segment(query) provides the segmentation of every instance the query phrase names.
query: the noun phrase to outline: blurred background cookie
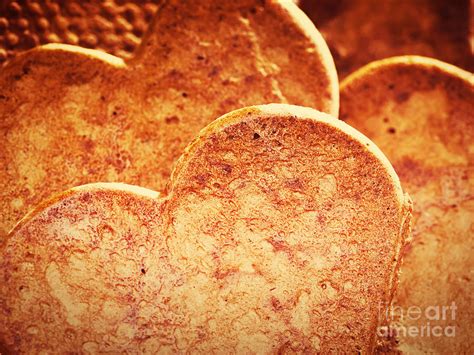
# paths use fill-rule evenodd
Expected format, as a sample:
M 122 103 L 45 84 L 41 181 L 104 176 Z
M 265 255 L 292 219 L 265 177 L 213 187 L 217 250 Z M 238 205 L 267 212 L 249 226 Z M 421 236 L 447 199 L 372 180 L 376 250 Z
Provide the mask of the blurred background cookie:
M 0 63 L 4 62 L 19 52 L 29 49 L 41 44 L 54 43 L 63 43 L 82 46 L 87 48 L 98 49 L 125 58 L 129 57 L 139 42 L 154 14 L 160 0 L 109 0 L 63 1 L 59 0 L 21 1 L 1 0 L 0 5 Z
M 473 69 L 469 32 L 470 0 L 455 0 L 451 1 L 439 0 L 339 0 L 301 0 L 297 2 L 313 21 L 322 33 L 329 45 L 335 59 L 340 78 L 374 60 L 396 55 L 413 54 L 433 57 L 469 70 Z M 59 42 L 97 49 L 125 58 L 129 57 L 138 43 L 161 0 L 104 0 L 68 1 L 54 0 L 24 1 L 0 0 L 0 64 L 17 53 L 41 44 Z
M 300 5 L 317 26 L 327 41 L 335 60 L 339 75 L 341 79 L 360 67 L 374 60 L 381 59 L 392 56 L 411 54 L 433 57 L 469 70 L 474 66 L 469 43 L 469 0 L 382 0 L 301 0 Z

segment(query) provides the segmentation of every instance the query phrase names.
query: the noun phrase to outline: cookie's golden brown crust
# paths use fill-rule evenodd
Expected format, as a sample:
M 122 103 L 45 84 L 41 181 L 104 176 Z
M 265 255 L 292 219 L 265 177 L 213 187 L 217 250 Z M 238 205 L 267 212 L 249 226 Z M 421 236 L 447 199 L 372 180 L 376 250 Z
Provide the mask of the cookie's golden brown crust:
M 170 183 L 168 195 L 158 200 L 147 190 L 135 191 L 127 186 L 89 185 L 70 191 L 35 210 L 14 229 L 1 249 L 0 278 L 6 281 L 0 292 L 0 339 L 3 346 L 14 352 L 65 351 L 98 352 L 167 352 L 222 353 L 369 352 L 373 349 L 379 309 L 390 301 L 400 250 L 407 235 L 411 204 L 403 194 L 397 177 L 386 159 L 370 141 L 342 122 L 316 111 L 287 105 L 269 105 L 239 110 L 223 117 L 205 129 L 181 158 Z
M 474 346 L 472 332 L 474 314 L 472 270 L 474 266 L 472 257 L 474 245 L 472 234 L 474 215 L 473 155 L 474 129 L 474 80 L 472 74 L 447 64 L 432 59 L 417 57 L 397 57 L 373 63 L 348 77 L 341 85 L 341 118 L 371 138 L 385 152 L 397 171 L 404 186 L 414 199 L 414 225 L 412 246 L 406 251 L 395 305 L 403 307 L 406 319 L 401 323 L 403 327 L 425 328 L 425 336 L 401 337 L 399 349 L 406 352 L 465 353 L 473 352 Z M 450 307 L 454 301 L 458 309 L 453 318 L 450 308 L 445 320 L 431 320 L 425 315 L 417 319 L 408 317 L 406 313 L 409 307 L 418 307 L 424 311 L 430 307 Z M 428 322 L 434 327 L 456 326 L 455 337 L 426 335 Z
M 0 199 L 0 237 L 5 234 L 29 209 L 50 195 L 80 184 L 99 181 L 122 182 L 141 185 L 161 191 L 169 176 L 174 161 L 197 132 L 214 118 L 236 108 L 254 104 L 285 102 L 313 107 L 337 115 L 338 105 L 338 85 L 334 66 L 325 42 L 311 23 L 295 5 L 286 1 L 259 2 L 247 0 L 234 2 L 169 0 L 161 6 L 136 56 L 126 63 L 120 59 L 94 51 L 63 45 L 48 45 L 20 55 L 0 71 Z

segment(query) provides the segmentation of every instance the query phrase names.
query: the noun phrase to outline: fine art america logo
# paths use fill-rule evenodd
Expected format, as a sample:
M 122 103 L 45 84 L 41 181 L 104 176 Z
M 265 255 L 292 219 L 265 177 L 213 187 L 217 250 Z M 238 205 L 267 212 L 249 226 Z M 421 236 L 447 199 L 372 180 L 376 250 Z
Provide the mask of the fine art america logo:
M 456 315 L 457 307 L 454 301 L 449 305 L 442 305 L 422 307 L 416 306 L 412 306 L 406 309 L 398 306 L 391 306 L 384 312 L 385 307 L 379 306 L 379 313 L 381 320 L 386 320 L 382 323 L 388 324 L 388 326 L 382 326 L 378 328 L 378 335 L 382 337 L 455 337 L 456 333 L 456 328 L 453 324 L 456 319 Z

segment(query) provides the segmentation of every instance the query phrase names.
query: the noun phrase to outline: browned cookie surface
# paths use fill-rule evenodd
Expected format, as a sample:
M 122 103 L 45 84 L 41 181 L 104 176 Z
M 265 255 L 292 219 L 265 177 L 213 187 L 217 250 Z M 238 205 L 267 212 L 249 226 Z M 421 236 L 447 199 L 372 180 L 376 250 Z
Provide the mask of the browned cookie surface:
M 4 235 L 33 206 L 51 194 L 81 184 L 98 181 L 131 183 L 163 191 L 174 162 L 199 130 L 216 117 L 233 109 L 253 104 L 285 102 L 313 107 L 325 112 L 337 114 L 338 106 L 337 79 L 333 63 L 325 43 L 313 25 L 295 5 L 286 1 L 262 3 L 244 0 L 232 3 L 216 1 L 194 2 L 175 0 L 163 4 L 135 56 L 127 62 L 100 52 L 62 45 L 47 45 L 18 56 L 0 71 L 0 192 L 0 234 Z
M 391 166 L 373 143 L 340 121 L 312 110 L 282 104 L 239 110 L 223 117 L 205 129 L 186 151 L 172 176 L 168 194 L 160 199 L 151 191 L 128 186 L 91 184 L 71 190 L 40 206 L 14 229 L 0 249 L 0 278 L 5 281 L 0 291 L 0 343 L 12 352 L 37 353 L 41 351 L 121 352 L 266 353 L 323 352 L 369 352 L 373 349 L 379 309 L 389 302 L 393 291 L 400 251 L 408 232 L 410 205 Z
M 474 69 L 472 53 L 470 45 L 470 0 L 447 1 L 441 0 L 346 0 L 339 1 L 327 0 L 302 0 L 301 6 L 320 30 L 328 43 L 335 60 L 339 75 L 342 79 L 349 74 L 372 61 L 398 55 L 420 55 L 433 57 L 470 70 Z
M 472 334 L 474 314 L 473 289 L 473 262 L 474 242 L 473 238 L 474 200 L 474 83 L 472 74 L 432 59 L 416 57 L 400 57 L 374 63 L 353 74 L 343 82 L 341 90 L 341 119 L 358 129 L 372 139 L 387 155 L 414 202 L 413 244 L 406 252 L 402 267 L 401 280 L 398 290 L 395 305 L 396 321 L 401 314 L 405 318 L 400 320 L 400 350 L 408 352 L 468 353 L 474 350 Z

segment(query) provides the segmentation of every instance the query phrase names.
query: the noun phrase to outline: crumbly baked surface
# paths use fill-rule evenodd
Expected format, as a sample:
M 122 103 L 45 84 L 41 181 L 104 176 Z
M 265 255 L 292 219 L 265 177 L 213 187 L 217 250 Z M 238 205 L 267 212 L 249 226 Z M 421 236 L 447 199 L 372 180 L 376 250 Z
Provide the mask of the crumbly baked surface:
M 395 305 L 404 308 L 405 319 L 395 319 L 404 327 L 414 327 L 420 330 L 429 323 L 434 327 L 456 327 L 455 336 L 426 336 L 412 336 L 400 337 L 400 350 L 407 352 L 468 353 L 474 351 L 474 340 L 472 336 L 474 312 L 472 271 L 474 267 L 473 254 L 474 242 L 472 237 L 474 214 L 474 162 L 473 158 L 474 126 L 474 80 L 472 74 L 444 63 L 426 58 L 406 56 L 375 62 L 348 77 L 341 85 L 341 119 L 345 121 L 368 136 L 384 151 L 399 175 L 404 187 L 413 197 L 414 209 L 413 244 L 406 250 Z M 436 308 L 418 319 L 416 313 L 406 314 L 409 307 L 418 307 L 424 311 L 430 307 L 439 307 L 439 319 L 429 319 L 436 318 Z M 451 306 L 454 301 L 458 311 L 453 316 L 451 308 L 443 319 L 442 306 Z
M 122 352 L 178 352 L 219 353 L 369 352 L 373 350 L 379 313 L 388 303 L 394 288 L 400 250 L 408 233 L 411 205 L 389 163 L 373 143 L 343 122 L 313 110 L 286 105 L 270 105 L 241 109 L 224 116 L 203 130 L 181 157 L 168 186 L 168 192 L 160 198 L 153 191 L 125 185 L 109 184 L 92 184 L 70 190 L 44 203 L 22 220 L 4 241 L 0 255 L 0 343 L 8 351 L 32 353 L 43 351 Z
M 433 57 L 469 70 L 474 70 L 471 48 L 472 38 L 470 4 L 470 0 L 459 0 L 450 2 L 443 0 L 417 0 L 413 1 L 385 0 L 342 0 L 338 1 L 328 0 L 301 0 L 301 7 L 313 21 L 321 32 L 328 43 L 335 60 L 339 76 L 344 78 L 352 72 L 373 61 L 400 55 L 417 55 Z
M 237 108 L 255 104 L 279 102 L 309 106 L 336 115 L 338 110 L 338 85 L 334 64 L 324 41 L 310 21 L 293 3 L 286 1 L 259 2 L 247 0 L 229 2 L 213 1 L 186 2 L 169 0 L 162 5 L 135 56 L 126 62 L 103 53 L 65 45 L 47 45 L 19 55 L 0 71 L 0 208 L 0 237 L 4 236 L 29 209 L 50 195 L 81 184 L 100 181 L 131 183 L 162 191 L 171 171 L 174 162 L 199 130 L 216 117 Z

